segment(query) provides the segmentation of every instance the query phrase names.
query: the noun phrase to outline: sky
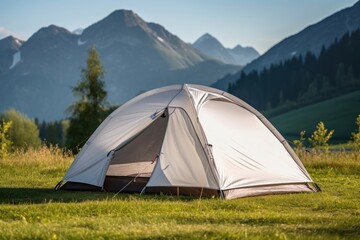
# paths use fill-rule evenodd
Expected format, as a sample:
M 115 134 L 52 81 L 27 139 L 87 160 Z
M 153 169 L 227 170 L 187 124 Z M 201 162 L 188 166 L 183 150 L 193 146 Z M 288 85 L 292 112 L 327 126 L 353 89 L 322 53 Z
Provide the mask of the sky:
M 305 28 L 344 8 L 352 6 L 358 0 L 56 0 L 0 0 L 0 39 L 8 35 L 12 35 L 25 40 L 42 27 L 54 24 L 72 31 L 78 28 L 84 28 L 102 19 L 115 10 L 120 9 L 132 10 L 147 22 L 154 22 L 163 26 L 172 33 L 176 35 L 186 42 L 192 43 L 204 33 L 209 33 L 218 39 L 226 47 L 233 47 L 238 44 L 245 46 L 254 46 L 261 54 L 286 37 L 296 33 Z

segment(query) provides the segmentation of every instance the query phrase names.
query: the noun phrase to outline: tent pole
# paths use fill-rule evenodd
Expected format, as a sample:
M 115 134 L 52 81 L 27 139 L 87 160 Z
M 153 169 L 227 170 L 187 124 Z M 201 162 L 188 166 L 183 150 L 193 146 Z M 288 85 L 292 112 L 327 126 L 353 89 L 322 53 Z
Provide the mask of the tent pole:
M 222 190 L 220 190 L 220 197 L 221 199 L 225 199 L 225 198 L 224 194 Z
M 146 187 L 147 186 L 145 186 L 140 193 L 141 196 L 145 191 Z

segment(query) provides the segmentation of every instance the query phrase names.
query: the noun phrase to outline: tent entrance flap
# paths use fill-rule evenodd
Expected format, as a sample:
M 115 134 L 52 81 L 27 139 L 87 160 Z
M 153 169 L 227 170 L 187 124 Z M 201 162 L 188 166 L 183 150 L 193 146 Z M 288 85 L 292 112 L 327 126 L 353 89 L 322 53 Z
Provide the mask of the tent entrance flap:
M 108 191 L 118 191 L 123 188 L 128 184 L 129 184 L 123 191 L 130 192 L 140 192 L 147 183 L 154 168 L 158 155 L 160 152 L 167 126 L 168 120 L 168 112 L 166 109 L 163 114 L 156 119 L 138 135 L 115 152 L 107 171 L 104 185 L 104 189 Z

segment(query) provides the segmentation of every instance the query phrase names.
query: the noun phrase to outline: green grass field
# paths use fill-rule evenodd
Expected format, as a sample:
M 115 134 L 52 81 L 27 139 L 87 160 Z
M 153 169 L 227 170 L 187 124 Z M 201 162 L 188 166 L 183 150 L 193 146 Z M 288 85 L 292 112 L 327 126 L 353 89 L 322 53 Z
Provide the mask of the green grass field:
M 270 118 L 269 121 L 288 139 L 298 139 L 300 131 L 305 130 L 308 136 L 314 131 L 317 123 L 323 121 L 328 129 L 335 129 L 335 131 L 333 139 L 341 142 L 345 142 L 349 140 L 352 132 L 356 129 L 355 121 L 357 116 L 360 114 L 360 90 L 340 97 L 318 103 L 295 110 Z
M 0 239 L 235 239 L 360 239 L 360 154 L 344 153 L 319 154 L 303 153 L 301 157 L 310 174 L 323 190 L 319 193 L 276 195 L 228 200 L 154 195 L 118 194 L 99 192 L 80 192 L 54 191 L 53 188 L 62 177 L 72 160 L 71 156 L 65 156 L 57 149 L 42 148 L 38 151 L 31 150 L 25 153 L 18 152 L 0 161 Z

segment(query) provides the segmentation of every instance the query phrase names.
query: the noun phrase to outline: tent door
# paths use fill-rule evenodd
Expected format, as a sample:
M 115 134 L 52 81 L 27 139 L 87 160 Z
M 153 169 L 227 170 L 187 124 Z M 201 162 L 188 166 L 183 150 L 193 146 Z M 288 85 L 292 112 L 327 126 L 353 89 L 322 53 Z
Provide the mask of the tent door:
M 115 151 L 114 155 L 111 161 L 105 178 L 104 187 L 105 191 L 118 191 L 122 190 L 122 192 L 140 192 L 145 187 L 156 164 L 157 157 L 160 152 L 167 126 L 168 120 L 168 112 L 166 109 L 164 112 L 139 134 L 126 144 L 119 149 Z

